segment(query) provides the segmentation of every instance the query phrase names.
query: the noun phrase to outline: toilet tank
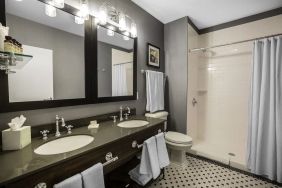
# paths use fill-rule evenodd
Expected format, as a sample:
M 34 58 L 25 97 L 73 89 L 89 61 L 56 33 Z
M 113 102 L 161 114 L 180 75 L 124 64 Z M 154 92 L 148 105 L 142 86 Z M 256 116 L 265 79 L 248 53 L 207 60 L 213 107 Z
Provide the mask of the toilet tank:
M 167 120 L 168 114 L 168 112 L 164 111 L 159 111 L 161 112 L 151 113 L 146 113 L 145 116 L 148 117 L 153 118 L 157 118 Z

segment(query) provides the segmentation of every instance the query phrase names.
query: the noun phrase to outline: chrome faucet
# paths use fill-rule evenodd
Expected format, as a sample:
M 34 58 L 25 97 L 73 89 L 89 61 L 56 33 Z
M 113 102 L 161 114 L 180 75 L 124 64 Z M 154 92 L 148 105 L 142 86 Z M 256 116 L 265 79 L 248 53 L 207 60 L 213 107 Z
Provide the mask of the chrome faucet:
M 130 115 L 131 111 L 130 107 L 126 107 L 127 111 L 127 114 Z
M 56 130 L 55 137 L 57 137 L 61 136 L 59 128 L 59 124 L 61 121 L 61 126 L 64 127 L 65 127 L 65 122 L 63 117 L 58 117 L 60 116 L 56 115 Z
M 124 107 L 120 106 L 120 121 L 123 121 L 123 108 Z

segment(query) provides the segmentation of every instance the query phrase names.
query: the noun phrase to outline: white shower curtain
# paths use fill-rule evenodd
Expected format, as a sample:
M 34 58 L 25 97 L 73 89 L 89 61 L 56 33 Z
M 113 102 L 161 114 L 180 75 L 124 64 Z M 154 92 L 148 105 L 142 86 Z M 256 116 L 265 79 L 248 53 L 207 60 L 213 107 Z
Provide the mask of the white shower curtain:
M 126 64 L 116 64 L 113 66 L 112 83 L 112 96 L 127 96 L 128 94 L 127 84 L 126 69 Z
M 249 128 L 248 137 L 247 165 L 251 172 L 260 175 L 266 176 L 270 179 L 282 183 L 282 37 L 276 37 L 274 38 L 265 39 L 261 41 L 255 41 L 253 55 L 253 65 L 252 82 L 250 104 Z

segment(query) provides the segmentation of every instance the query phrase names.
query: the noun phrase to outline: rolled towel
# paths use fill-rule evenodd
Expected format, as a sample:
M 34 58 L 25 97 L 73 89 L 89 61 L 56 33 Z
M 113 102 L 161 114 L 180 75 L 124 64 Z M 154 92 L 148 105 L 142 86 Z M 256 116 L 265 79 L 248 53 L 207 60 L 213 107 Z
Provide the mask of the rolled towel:
M 84 187 L 82 185 L 82 178 L 80 174 L 77 174 L 59 183 L 54 185 L 53 188 L 80 188 Z
M 146 173 L 146 175 L 142 174 L 139 173 L 140 167 L 140 165 L 137 166 L 129 172 L 130 178 L 137 183 L 142 186 L 144 186 L 152 179 L 152 175 L 151 174 L 147 175 Z
M 161 169 L 169 165 L 170 163 L 167 149 L 164 137 L 164 133 L 159 133 L 159 134 L 155 136 L 156 140 L 157 146 L 158 157 L 159 165 Z
M 86 188 L 105 188 L 104 182 L 103 165 L 100 163 L 97 164 L 87 169 L 81 173 L 83 181 L 83 187 Z
M 160 174 L 160 168 L 158 158 L 157 150 L 156 141 L 155 137 L 151 137 L 144 142 L 142 152 L 140 167 L 140 174 L 143 174 L 152 175 L 153 179 L 156 179 Z

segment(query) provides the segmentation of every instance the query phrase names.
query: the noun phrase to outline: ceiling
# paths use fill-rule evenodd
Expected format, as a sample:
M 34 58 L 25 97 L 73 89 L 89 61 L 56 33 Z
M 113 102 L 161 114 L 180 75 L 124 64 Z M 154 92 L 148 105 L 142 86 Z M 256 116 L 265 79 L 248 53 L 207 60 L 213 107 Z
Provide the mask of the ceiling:
M 263 12 L 277 8 L 282 7 L 282 0 L 131 0 L 136 4 L 165 24 L 183 17 L 188 16 L 196 26 L 198 29 L 202 29 L 235 20 L 245 17 Z

